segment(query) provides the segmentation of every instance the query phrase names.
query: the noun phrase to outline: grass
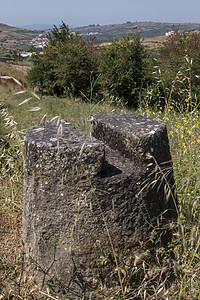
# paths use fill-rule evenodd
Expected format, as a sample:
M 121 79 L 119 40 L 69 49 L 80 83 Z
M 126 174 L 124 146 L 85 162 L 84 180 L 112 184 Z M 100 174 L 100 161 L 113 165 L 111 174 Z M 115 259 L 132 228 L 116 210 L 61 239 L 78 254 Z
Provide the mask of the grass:
M 165 35 L 161 35 L 163 36 L 147 37 L 143 38 L 142 43 L 145 46 L 149 47 L 150 49 L 155 48 L 161 47 L 166 40 L 167 39 Z
M 99 272 L 97 276 L 100 288 L 91 294 L 91 300 L 95 294 L 100 299 L 122 299 L 120 284 L 118 279 L 118 285 L 108 287 L 110 278 L 118 278 L 117 273 L 120 274 L 125 299 L 198 299 L 200 295 L 200 192 L 199 176 L 200 172 L 200 119 L 198 109 L 194 104 L 192 111 L 190 106 L 184 111 L 176 111 L 172 99 L 168 96 L 166 109 L 157 106 L 154 110 L 148 105 L 148 100 L 136 113 L 162 118 L 166 123 L 168 130 L 179 204 L 178 210 L 179 216 L 176 224 L 173 224 L 173 239 L 165 248 L 158 243 L 153 252 L 149 252 L 143 245 L 128 256 L 123 256 L 123 253 L 116 252 L 118 270 L 111 256 L 112 250 L 103 253 L 98 260 Z M 89 134 L 89 124 L 88 117 L 93 113 L 124 112 L 124 107 L 120 104 L 116 107 L 110 102 L 94 104 L 87 102 L 81 102 L 80 99 L 69 98 L 43 97 L 39 99 L 26 89 L 26 82 L 24 74 L 1 63 L 1 75 L 15 76 L 25 87 L 26 93 L 12 95 L 22 90 L 21 86 L 12 80 L 0 80 L 1 103 L 0 116 L 0 143 L 1 152 L 0 161 L 1 165 L 0 178 L 1 182 L 0 191 L 0 227 L 2 240 L 0 247 L 0 299 L 58 299 L 45 291 L 41 291 L 35 284 L 31 274 L 24 264 L 21 237 L 21 224 L 23 197 L 23 148 L 22 143 L 24 130 L 38 123 L 46 113 L 48 120 L 58 115 Z M 30 111 L 30 107 L 41 107 L 38 111 Z M 22 101 L 28 98 L 32 98 L 24 104 L 19 106 Z M 150 239 L 154 239 L 156 233 L 152 232 Z M 102 275 L 108 280 L 102 281 Z M 102 265 L 104 273 L 100 273 Z M 135 111 L 126 111 L 134 114 Z M 191 101 L 190 96 L 187 103 Z

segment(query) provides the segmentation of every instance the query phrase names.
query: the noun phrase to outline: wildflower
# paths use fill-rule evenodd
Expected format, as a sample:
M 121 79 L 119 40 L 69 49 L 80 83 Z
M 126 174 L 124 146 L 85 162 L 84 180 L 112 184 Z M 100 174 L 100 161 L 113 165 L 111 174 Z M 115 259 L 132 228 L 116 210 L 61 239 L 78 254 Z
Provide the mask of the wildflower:
M 146 109 L 146 113 L 149 114 L 151 113 L 149 109 Z
M 174 248 L 174 251 L 177 251 L 178 247 L 176 245 Z

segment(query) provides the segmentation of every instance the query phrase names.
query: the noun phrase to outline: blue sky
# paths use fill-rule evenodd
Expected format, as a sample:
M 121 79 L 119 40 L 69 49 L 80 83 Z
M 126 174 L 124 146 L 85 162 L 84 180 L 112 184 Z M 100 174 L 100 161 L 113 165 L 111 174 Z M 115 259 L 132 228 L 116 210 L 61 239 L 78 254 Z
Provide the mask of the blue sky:
M 60 25 L 62 20 L 71 27 L 78 26 L 82 26 L 92 24 L 98 24 L 102 25 L 106 24 L 123 23 L 130 21 L 134 22 L 137 21 L 175 22 L 181 23 L 183 22 L 200 23 L 200 0 L 1 0 L 0 19 L 0 23 L 4 23 L 8 25 L 12 25 L 16 26 L 34 24 L 53 24 Z

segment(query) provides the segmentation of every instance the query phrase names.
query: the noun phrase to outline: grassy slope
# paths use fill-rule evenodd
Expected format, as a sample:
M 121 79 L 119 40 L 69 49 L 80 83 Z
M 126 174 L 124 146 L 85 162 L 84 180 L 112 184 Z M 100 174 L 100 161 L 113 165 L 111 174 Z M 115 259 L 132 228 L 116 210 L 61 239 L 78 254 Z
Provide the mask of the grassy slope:
M 39 35 L 39 31 L 33 31 L 29 30 L 21 29 L 14 27 L 8 26 L 4 24 L 0 24 L 0 46 L 1 44 L 0 51 L 0 56 L 4 56 L 5 54 L 9 53 L 10 50 L 16 50 L 20 51 L 29 49 L 30 47 L 30 42 L 31 40 Z
M 160 299 L 161 293 L 167 297 L 173 296 L 174 299 L 197 299 L 199 294 L 200 276 L 200 268 L 199 247 L 200 243 L 199 226 L 200 222 L 199 215 L 199 196 L 200 186 L 198 178 L 200 171 L 199 159 L 200 155 L 200 120 L 198 115 L 195 111 L 191 114 L 187 113 L 177 114 L 170 105 L 164 113 L 158 108 L 154 111 L 147 107 L 140 109 L 138 113 L 162 118 L 167 123 L 172 154 L 178 194 L 179 198 L 180 214 L 179 223 L 174 225 L 174 239 L 167 249 L 158 247 L 154 262 L 148 265 L 148 273 L 144 268 L 147 257 L 137 262 L 137 268 L 133 262 L 131 268 L 125 269 L 124 286 L 127 291 L 127 299 L 138 293 L 143 300 L 146 292 L 148 299 Z M 1 101 L 6 109 L 12 122 L 12 117 L 18 123 L 11 126 L 11 130 L 5 127 L 5 122 L 1 123 L 0 128 L 3 137 L 6 132 L 12 132 L 13 136 L 8 139 L 10 147 L 3 157 L 3 166 L 1 175 L 0 200 L 0 210 L 1 222 L 0 226 L 2 241 L 0 248 L 0 272 L 2 287 L 0 294 L 7 299 L 12 296 L 17 300 L 17 295 L 24 299 L 39 298 L 43 295 L 34 284 L 23 265 L 21 241 L 21 223 L 23 196 L 22 191 L 23 176 L 22 167 L 22 135 L 18 134 L 18 130 L 26 129 L 31 126 L 40 122 L 43 115 L 47 114 L 48 120 L 57 115 L 59 115 L 84 131 L 89 132 L 88 116 L 92 113 L 104 113 L 113 111 L 118 112 L 123 111 L 123 107 L 113 107 L 112 103 L 92 104 L 75 99 L 63 99 L 52 97 L 44 97 L 39 100 L 29 93 L 22 95 L 12 95 L 22 88 L 12 81 L 0 80 Z M 0 69 L 3 74 L 12 75 L 25 84 L 24 74 L 1 63 Z M 133 274 L 138 281 L 137 286 L 128 284 Z M 31 112 L 27 110 L 34 106 L 41 106 L 41 111 Z M 18 106 L 19 102 L 31 96 L 31 100 L 22 106 Z M 106 293 L 106 287 L 101 286 L 101 293 Z M 120 266 L 123 267 L 123 262 L 119 261 Z M 49 299 L 45 295 L 43 299 Z

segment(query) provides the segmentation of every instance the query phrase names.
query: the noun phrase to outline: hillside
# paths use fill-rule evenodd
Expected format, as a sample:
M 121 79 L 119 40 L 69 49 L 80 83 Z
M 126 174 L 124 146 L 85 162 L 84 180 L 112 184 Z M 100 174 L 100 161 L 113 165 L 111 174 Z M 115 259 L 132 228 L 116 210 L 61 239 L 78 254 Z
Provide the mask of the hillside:
M 169 23 L 147 22 L 128 22 L 123 24 L 98 25 L 92 24 L 87 26 L 70 29 L 71 32 L 79 32 L 86 39 L 89 37 L 95 37 L 99 41 L 103 43 L 105 42 L 109 42 L 113 39 L 119 39 L 124 36 L 136 30 L 140 32 L 141 37 L 145 38 L 144 40 L 146 45 L 155 46 L 161 45 L 165 37 L 165 33 L 170 30 L 175 29 L 181 32 L 186 31 L 200 30 L 200 23 Z M 41 31 L 37 30 L 32 30 L 13 27 L 0 23 L 0 57 L 4 56 L 13 50 L 20 51 L 27 51 L 30 47 L 30 41 L 34 38 L 38 37 Z
M 0 23 L 0 57 L 5 55 L 9 53 L 9 51 L 15 50 L 20 51 L 25 51 L 29 49 L 30 47 L 30 42 L 33 38 L 37 37 L 40 32 L 38 31 L 27 30 L 9 26 L 4 24 Z
M 170 23 L 148 22 L 136 22 L 132 23 L 129 22 L 122 24 L 98 25 L 100 24 L 95 25 L 91 25 L 83 27 L 75 27 L 72 31 L 78 32 L 84 35 L 89 36 L 95 36 L 99 40 L 103 42 L 111 41 L 111 38 L 115 38 L 118 39 L 136 30 L 140 32 L 141 37 L 151 37 L 165 35 L 166 32 L 175 29 L 181 32 L 186 31 L 200 30 L 200 23 Z

